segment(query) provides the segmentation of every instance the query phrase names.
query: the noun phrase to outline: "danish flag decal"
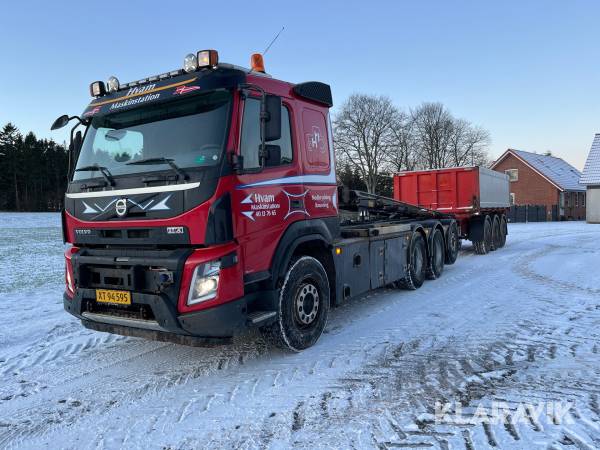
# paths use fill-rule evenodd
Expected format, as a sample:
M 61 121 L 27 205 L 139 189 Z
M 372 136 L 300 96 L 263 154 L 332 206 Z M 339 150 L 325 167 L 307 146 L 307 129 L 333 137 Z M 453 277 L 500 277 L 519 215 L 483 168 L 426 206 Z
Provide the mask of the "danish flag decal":
M 176 88 L 176 89 L 173 93 L 173 95 L 182 95 L 200 89 L 200 86 L 180 86 Z

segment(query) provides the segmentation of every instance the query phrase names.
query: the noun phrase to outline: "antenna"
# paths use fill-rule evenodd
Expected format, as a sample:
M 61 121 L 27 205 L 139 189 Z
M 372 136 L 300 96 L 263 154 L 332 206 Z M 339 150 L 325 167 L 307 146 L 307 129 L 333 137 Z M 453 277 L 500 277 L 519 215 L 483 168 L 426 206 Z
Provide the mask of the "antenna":
M 265 55 L 268 51 L 272 45 L 277 39 L 282 32 L 284 31 L 285 27 L 284 25 L 281 29 L 272 40 L 268 45 L 263 52 L 263 55 Z
M 285 26 L 284 25 L 281 29 L 275 36 L 267 46 L 261 55 L 263 55 L 264 56 L 266 54 L 273 44 L 284 30 L 285 28 Z M 249 71 L 248 70 L 247 74 L 253 73 L 254 69 L 252 66 Z M 262 60 L 262 56 L 261 57 L 261 62 Z

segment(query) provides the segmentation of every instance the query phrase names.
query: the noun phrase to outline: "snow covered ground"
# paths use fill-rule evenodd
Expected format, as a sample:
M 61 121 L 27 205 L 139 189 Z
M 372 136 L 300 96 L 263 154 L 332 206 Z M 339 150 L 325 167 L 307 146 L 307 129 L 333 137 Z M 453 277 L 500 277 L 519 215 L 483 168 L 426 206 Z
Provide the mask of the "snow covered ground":
M 0 448 L 71 448 L 75 449 L 150 448 L 172 449 L 219 448 L 357 448 L 524 449 L 600 449 L 600 227 L 579 222 L 563 223 L 510 224 L 507 247 L 484 257 L 474 255 L 467 244 L 455 265 L 447 267 L 441 279 L 428 282 L 417 292 L 382 290 L 333 310 L 326 332 L 316 346 L 300 354 L 289 354 L 268 347 L 255 333 L 245 336 L 230 346 L 203 349 L 90 332 L 62 310 L 63 270 L 59 215 L 25 214 L 0 214 L 0 263 L 4 280 L 0 285 Z M 504 414 L 504 420 L 483 420 L 481 413 L 496 408 Z

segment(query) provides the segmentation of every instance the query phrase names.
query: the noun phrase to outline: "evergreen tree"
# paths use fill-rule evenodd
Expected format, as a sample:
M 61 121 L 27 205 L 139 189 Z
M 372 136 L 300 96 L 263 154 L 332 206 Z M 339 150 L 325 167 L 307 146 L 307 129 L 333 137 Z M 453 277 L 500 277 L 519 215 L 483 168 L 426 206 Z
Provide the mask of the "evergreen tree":
M 65 147 L 57 144 L 51 140 L 40 140 L 31 132 L 23 136 L 13 124 L 8 123 L 0 131 L 0 210 L 21 211 L 59 211 L 62 207 L 64 194 L 67 183 L 67 151 Z

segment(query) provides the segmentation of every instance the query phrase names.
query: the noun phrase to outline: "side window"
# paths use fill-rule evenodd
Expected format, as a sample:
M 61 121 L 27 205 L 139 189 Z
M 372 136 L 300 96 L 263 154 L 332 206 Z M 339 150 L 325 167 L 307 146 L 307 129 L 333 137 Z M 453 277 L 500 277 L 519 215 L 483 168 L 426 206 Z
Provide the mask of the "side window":
M 243 158 L 243 165 L 245 169 L 250 169 L 260 167 L 258 156 L 259 148 L 261 142 L 260 135 L 260 100 L 249 98 L 245 102 L 241 138 L 241 155 Z
M 258 154 L 261 141 L 260 136 L 260 100 L 253 98 L 248 98 L 245 102 L 241 138 L 241 156 L 243 156 L 243 161 L 244 168 L 249 169 L 261 167 Z M 279 145 L 281 152 L 281 165 L 288 164 L 293 161 L 293 149 L 291 136 L 290 117 L 288 108 L 282 104 L 282 109 L 281 120 L 282 124 L 281 137 L 279 140 L 268 142 L 269 145 Z

